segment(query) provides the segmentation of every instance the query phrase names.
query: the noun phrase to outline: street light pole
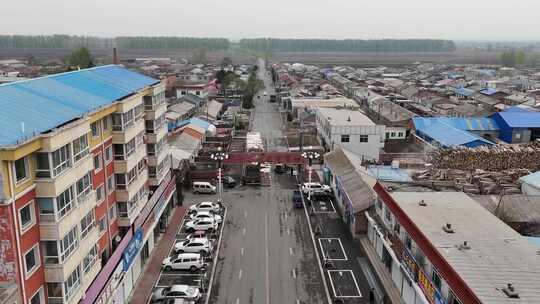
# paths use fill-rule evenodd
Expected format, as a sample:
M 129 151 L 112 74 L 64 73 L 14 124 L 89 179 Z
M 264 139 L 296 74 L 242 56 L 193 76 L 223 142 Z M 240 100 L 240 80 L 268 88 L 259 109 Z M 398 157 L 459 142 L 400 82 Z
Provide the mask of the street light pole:
M 223 190 L 222 181 L 222 165 L 224 160 L 228 159 L 228 155 L 226 152 L 222 151 L 222 146 L 218 147 L 218 151 L 211 154 L 210 158 L 218 162 L 218 203 L 221 204 L 222 202 L 222 188 Z
M 316 152 L 310 151 L 306 152 L 304 152 L 302 153 L 302 157 L 308 160 L 308 183 L 311 184 L 312 180 L 312 167 L 313 159 L 319 158 L 320 156 L 320 154 Z M 308 190 L 308 200 L 311 201 L 311 187 L 309 187 Z

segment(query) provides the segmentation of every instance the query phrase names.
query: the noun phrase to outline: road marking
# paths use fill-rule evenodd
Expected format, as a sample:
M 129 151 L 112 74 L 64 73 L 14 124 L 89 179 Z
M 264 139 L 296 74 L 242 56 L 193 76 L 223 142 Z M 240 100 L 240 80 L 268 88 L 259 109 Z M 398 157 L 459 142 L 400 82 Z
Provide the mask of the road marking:
M 318 241 L 323 255 L 323 259 L 330 261 L 347 261 L 348 259 L 346 253 L 342 244 L 340 238 L 319 238 Z M 339 243 L 340 247 L 342 251 L 343 258 L 330 258 L 328 252 L 325 252 L 325 249 L 322 242 L 323 240 L 330 244 L 334 241 L 337 240 Z
M 337 298 L 358 298 L 362 297 L 360 290 L 353 272 L 352 270 L 327 270 L 328 275 L 334 295 Z M 337 294 L 335 289 L 334 284 L 331 273 L 333 272 L 338 272 L 341 277 L 343 276 L 343 273 L 350 273 L 355 286 L 358 294 L 356 295 L 345 295 L 347 296 L 339 295 Z
M 270 293 L 269 268 L 269 262 L 268 241 L 268 214 L 269 213 L 265 212 L 265 246 L 266 270 L 266 304 L 270 304 Z
M 239 281 L 242 277 L 242 270 L 241 268 L 238 275 L 238 276 Z
M 291 256 L 294 255 L 293 249 L 291 246 L 289 249 L 289 252 Z
M 286 221 L 288 218 L 288 214 L 289 213 L 285 212 L 285 217 Z
M 241 251 L 241 255 L 244 255 L 244 249 L 242 246 Z
M 244 218 L 247 218 L 247 211 L 244 211 Z
M 236 304 L 239 304 L 239 298 L 236 299 Z
M 292 275 L 295 280 L 297 276 L 296 274 L 296 270 L 294 268 L 292 271 Z
M 290 235 L 290 228 L 287 228 L 287 234 Z
M 242 233 L 244 236 L 246 233 L 246 228 L 243 228 Z

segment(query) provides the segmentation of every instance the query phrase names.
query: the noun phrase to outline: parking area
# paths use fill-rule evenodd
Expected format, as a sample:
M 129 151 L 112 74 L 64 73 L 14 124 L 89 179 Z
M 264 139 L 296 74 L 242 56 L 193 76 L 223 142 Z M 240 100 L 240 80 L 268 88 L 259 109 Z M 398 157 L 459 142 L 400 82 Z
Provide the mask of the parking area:
M 219 254 L 220 238 L 223 228 L 222 222 L 219 224 L 218 229 L 206 232 L 192 229 L 188 231 L 185 224 L 192 220 L 191 216 L 193 212 L 186 212 L 179 229 L 176 234 L 175 239 L 170 248 L 168 256 L 171 262 L 176 261 L 184 263 L 185 259 L 181 257 L 191 254 L 189 248 L 187 253 L 182 250 L 177 250 L 176 245 L 180 243 L 189 244 L 188 239 L 202 238 L 208 240 L 212 251 L 207 253 L 199 252 L 194 253 L 196 257 L 200 257 L 204 266 L 196 269 L 187 265 L 183 265 L 180 263 L 169 263 L 162 267 L 157 281 L 155 285 L 155 289 L 167 287 L 174 285 L 186 285 L 198 288 L 201 293 L 201 299 L 196 303 L 204 303 L 207 301 L 215 267 L 216 259 Z M 222 221 L 226 221 L 227 210 L 224 206 L 222 211 L 214 213 L 222 217 Z M 194 198 L 194 202 L 206 201 L 203 199 L 197 200 Z M 147 302 L 154 303 L 151 296 Z M 154 301 L 160 303 L 159 301 Z
M 334 297 L 339 298 L 361 298 L 362 295 L 354 274 L 353 270 L 328 270 L 327 273 L 330 279 L 330 283 L 331 287 Z
M 323 254 L 323 259 L 327 261 L 344 261 L 348 260 L 347 256 L 340 239 L 338 238 L 318 238 L 320 248 Z

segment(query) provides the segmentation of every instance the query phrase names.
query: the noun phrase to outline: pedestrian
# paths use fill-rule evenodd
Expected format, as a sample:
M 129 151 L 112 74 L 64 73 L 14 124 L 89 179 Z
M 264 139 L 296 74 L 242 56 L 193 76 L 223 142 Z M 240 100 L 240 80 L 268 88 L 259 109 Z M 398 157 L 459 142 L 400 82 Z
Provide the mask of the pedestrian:
M 372 287 L 369 292 L 369 302 L 370 304 L 374 304 L 375 303 L 375 299 L 374 290 Z

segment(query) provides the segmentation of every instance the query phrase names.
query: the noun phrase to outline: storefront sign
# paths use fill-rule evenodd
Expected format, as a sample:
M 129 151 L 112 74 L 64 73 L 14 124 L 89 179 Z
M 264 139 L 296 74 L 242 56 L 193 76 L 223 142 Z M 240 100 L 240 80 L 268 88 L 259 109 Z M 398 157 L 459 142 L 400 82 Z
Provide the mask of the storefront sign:
M 404 268 L 412 279 L 415 280 L 416 274 L 418 267 L 415 260 L 412 256 L 410 252 L 407 248 L 404 248 L 402 254 L 402 264 Z
M 435 304 L 445 304 L 445 303 L 442 297 L 432 284 L 430 280 L 421 269 L 419 269 L 418 274 L 418 284 L 422 290 L 423 290 L 424 294 L 430 303 Z
M 143 229 L 139 227 L 140 228 L 137 228 L 133 237 L 128 245 L 122 254 L 123 260 L 123 268 L 124 272 L 127 272 L 133 261 L 137 255 L 139 251 L 139 250 L 142 246 L 143 240 Z

